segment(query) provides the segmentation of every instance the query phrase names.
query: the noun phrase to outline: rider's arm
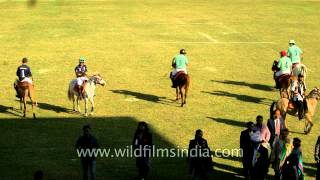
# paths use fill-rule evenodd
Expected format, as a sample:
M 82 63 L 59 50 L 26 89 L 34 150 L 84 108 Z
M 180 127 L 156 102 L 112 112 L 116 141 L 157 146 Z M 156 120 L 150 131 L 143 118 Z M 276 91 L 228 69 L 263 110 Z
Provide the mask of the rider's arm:
M 20 74 L 19 71 L 19 67 L 16 72 L 16 76 L 20 77 L 19 76 Z
M 176 59 L 174 57 L 172 60 L 172 67 L 175 68 L 176 68 Z

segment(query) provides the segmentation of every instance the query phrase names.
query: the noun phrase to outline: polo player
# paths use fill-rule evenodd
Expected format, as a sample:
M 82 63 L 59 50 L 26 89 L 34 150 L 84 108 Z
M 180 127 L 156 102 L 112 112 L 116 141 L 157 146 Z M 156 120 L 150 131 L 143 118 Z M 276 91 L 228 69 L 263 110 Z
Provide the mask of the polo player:
M 87 75 L 87 67 L 85 63 L 86 63 L 86 59 L 84 57 L 80 57 L 79 59 L 79 63 L 75 68 L 75 74 L 77 78 L 77 84 L 76 89 L 80 96 L 78 97 L 83 97 L 84 92 L 86 83 L 88 79 L 86 75 Z
M 287 53 L 287 54 L 291 61 L 292 65 L 293 69 L 294 68 L 298 65 L 300 65 L 302 57 L 303 57 L 303 53 L 301 49 L 297 46 L 294 40 L 290 40 L 289 43 L 289 47 Z
M 187 54 L 185 50 L 186 49 L 181 49 L 178 55 L 175 56 L 172 61 L 172 67 L 173 69 L 170 74 L 170 78 L 172 82 L 172 88 L 176 88 L 176 86 L 174 82 L 175 78 L 179 71 L 180 72 L 185 72 L 183 73 L 187 74 L 187 71 L 188 59 L 186 55 Z
M 16 74 L 18 77 L 14 84 L 14 87 L 17 93 L 16 97 L 19 98 L 20 98 L 18 90 L 19 83 L 22 82 L 26 82 L 31 85 L 33 84 L 32 77 L 31 69 L 30 68 L 27 64 L 28 62 L 28 60 L 25 56 L 22 60 L 22 65 L 20 65 L 17 69 Z

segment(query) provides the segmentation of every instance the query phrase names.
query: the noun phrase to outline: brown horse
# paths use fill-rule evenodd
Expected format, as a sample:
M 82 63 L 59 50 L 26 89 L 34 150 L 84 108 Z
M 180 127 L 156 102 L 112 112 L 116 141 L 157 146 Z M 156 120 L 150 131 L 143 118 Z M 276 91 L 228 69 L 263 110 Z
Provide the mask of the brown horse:
M 176 87 L 176 100 L 179 100 L 179 96 L 180 94 L 181 102 L 181 107 L 183 107 L 186 102 L 186 101 L 188 90 L 190 83 L 190 76 L 182 71 L 178 72 L 174 80 L 174 83 Z
M 307 110 L 303 113 L 305 113 L 305 126 L 304 130 L 305 134 L 308 134 L 311 130 L 313 125 L 312 118 L 315 112 L 317 104 L 317 101 L 320 100 L 320 89 L 318 88 L 314 88 L 307 96 L 305 99 L 306 100 Z M 296 116 L 297 115 L 297 111 L 296 108 L 291 108 L 288 103 L 292 103 L 286 98 L 280 98 L 277 102 L 273 102 L 273 103 L 270 107 L 270 115 L 272 115 L 275 108 L 280 109 L 283 119 L 284 117 L 285 123 L 286 128 L 287 126 L 286 114 L 289 113 L 288 114 Z
M 34 110 L 35 106 L 37 106 L 37 103 L 35 99 L 35 93 L 34 86 L 31 84 L 27 82 L 18 82 L 16 86 L 18 94 L 18 95 L 20 98 L 20 110 L 23 110 L 23 117 L 26 117 L 26 105 L 27 97 L 29 97 L 32 105 L 33 118 L 36 119 L 35 111 Z M 23 103 L 23 107 L 22 109 L 22 105 Z

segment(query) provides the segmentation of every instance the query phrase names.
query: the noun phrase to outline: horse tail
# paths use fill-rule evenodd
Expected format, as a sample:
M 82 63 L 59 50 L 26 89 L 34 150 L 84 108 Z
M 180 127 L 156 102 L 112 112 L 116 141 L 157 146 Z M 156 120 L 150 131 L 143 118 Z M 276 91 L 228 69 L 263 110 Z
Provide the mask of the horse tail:
M 72 96 L 73 96 L 71 91 L 70 86 L 69 86 L 67 94 L 68 94 L 68 98 L 70 102 L 72 100 Z
M 271 119 L 274 113 L 275 108 L 274 110 L 274 108 L 276 104 L 276 102 L 273 102 L 270 107 L 270 112 L 269 110 L 270 116 L 269 118 Z

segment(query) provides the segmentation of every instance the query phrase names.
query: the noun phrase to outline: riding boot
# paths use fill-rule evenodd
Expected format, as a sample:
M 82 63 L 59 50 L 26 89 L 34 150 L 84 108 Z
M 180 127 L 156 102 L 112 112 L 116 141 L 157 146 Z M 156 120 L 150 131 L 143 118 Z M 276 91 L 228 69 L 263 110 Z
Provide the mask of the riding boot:
M 299 101 L 298 103 L 299 105 L 298 110 L 299 120 L 304 119 L 304 106 L 302 101 Z

